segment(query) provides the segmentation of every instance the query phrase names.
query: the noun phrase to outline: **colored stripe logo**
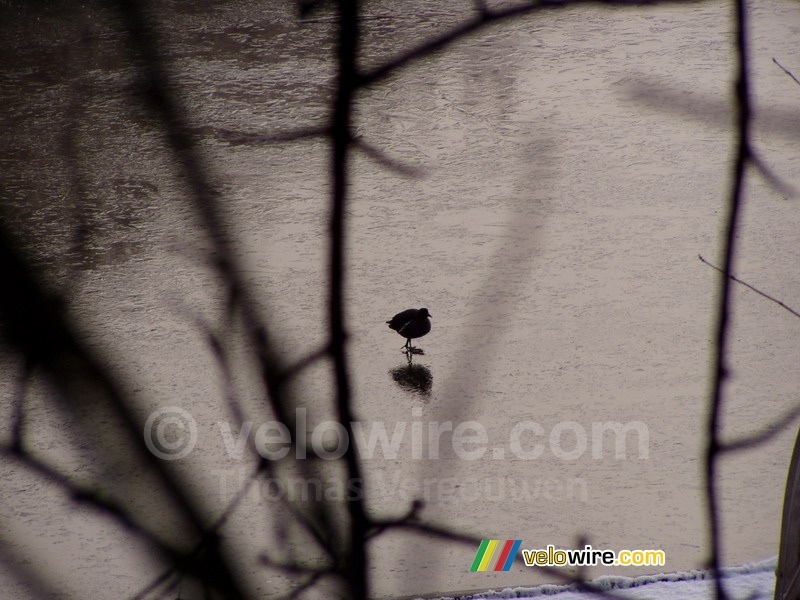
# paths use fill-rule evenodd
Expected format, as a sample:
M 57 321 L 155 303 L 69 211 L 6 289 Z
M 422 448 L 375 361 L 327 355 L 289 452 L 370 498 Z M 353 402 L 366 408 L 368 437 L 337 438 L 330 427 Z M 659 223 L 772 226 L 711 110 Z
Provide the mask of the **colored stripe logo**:
M 521 540 L 482 540 L 474 559 L 470 567 L 470 572 L 481 571 L 486 571 L 490 564 L 493 564 L 492 571 L 509 571 L 521 544 Z

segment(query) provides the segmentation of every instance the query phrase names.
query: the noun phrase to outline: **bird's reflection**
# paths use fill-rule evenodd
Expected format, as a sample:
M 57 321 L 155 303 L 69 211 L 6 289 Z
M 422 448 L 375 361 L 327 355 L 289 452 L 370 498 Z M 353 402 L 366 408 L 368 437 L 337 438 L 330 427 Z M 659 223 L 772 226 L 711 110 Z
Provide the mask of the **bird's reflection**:
M 396 368 L 390 371 L 393 380 L 402 388 L 407 391 L 418 393 L 426 398 L 430 398 L 432 386 L 432 375 L 429 368 L 420 364 L 414 364 L 412 360 L 413 355 L 407 352 L 407 364 Z

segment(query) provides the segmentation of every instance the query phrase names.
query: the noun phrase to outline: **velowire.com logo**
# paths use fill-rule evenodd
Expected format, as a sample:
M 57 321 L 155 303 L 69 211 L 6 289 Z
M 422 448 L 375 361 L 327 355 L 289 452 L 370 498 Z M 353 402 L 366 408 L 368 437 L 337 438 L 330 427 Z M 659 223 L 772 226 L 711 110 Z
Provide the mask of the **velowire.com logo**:
M 519 549 L 522 540 L 482 540 L 469 571 L 486 571 L 490 564 L 494 566 L 489 570 L 498 571 L 509 571 Z
M 657 566 L 662 567 L 666 565 L 666 552 L 660 549 L 624 549 L 617 551 L 606 549 L 596 549 L 587 543 L 582 549 L 573 550 L 557 548 L 552 544 L 543 549 L 522 549 L 522 557 L 526 567 L 560 567 L 617 566 Z M 482 540 L 470 567 L 470 571 L 509 571 L 520 549 L 521 540 Z

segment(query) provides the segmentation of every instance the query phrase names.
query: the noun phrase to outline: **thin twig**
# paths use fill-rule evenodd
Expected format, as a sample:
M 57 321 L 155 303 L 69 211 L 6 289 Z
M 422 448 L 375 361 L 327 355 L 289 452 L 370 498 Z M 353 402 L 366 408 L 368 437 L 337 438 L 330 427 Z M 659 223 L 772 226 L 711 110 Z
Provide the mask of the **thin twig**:
M 776 174 L 772 170 L 761 158 L 759 154 L 752 150 L 750 160 L 759 172 L 764 180 L 779 193 L 786 198 L 795 198 L 798 194 L 796 189 L 790 184 L 785 182 Z
M 196 557 L 200 555 L 210 540 L 214 539 L 232 514 L 246 496 L 251 486 L 256 480 L 262 469 L 260 463 L 253 473 L 245 479 L 240 489 L 234 498 L 222 512 L 218 518 L 204 531 L 202 537 L 189 553 L 189 557 Z M 134 600 L 138 600 L 143 598 L 152 591 L 161 585 L 167 578 L 173 574 L 177 574 L 181 565 L 185 560 L 179 562 L 175 561 L 165 570 L 152 581 L 133 596 Z
M 721 444 L 719 448 L 720 452 L 734 452 L 749 449 L 763 444 L 768 442 L 786 429 L 800 414 L 800 405 L 798 405 L 788 411 L 781 417 L 758 433 L 727 443 Z
M 175 302 L 176 313 L 193 325 L 204 337 L 219 367 L 221 377 L 223 382 L 224 396 L 232 417 L 238 428 L 241 428 L 244 420 L 244 414 L 237 394 L 232 370 L 222 338 L 214 329 L 208 321 L 187 306 L 180 302 Z
M 269 134 L 255 133 L 210 126 L 201 126 L 188 129 L 190 133 L 199 137 L 208 137 L 225 142 L 230 146 L 249 145 L 261 145 L 299 141 L 329 135 L 330 127 L 314 127 L 281 133 Z
M 164 571 L 143 588 L 137 592 L 134 596 L 131 597 L 131 600 L 143 600 L 151 593 L 167 581 L 170 577 L 175 576 L 177 577 L 174 567 L 170 567 Z M 174 585 L 169 588 L 170 590 Z
M 362 137 L 358 137 L 353 140 L 354 146 L 377 163 L 394 172 L 405 177 L 414 178 L 420 177 L 424 174 L 422 170 L 416 167 L 405 165 L 396 160 L 389 157 L 381 150 L 367 142 Z
M 290 381 L 306 369 L 327 357 L 331 355 L 331 349 L 329 343 L 323 347 L 313 352 L 302 358 L 295 363 L 289 366 L 281 373 L 280 378 L 283 383 Z
M 260 555 L 258 559 L 261 564 L 266 567 L 273 568 L 286 574 L 323 574 L 333 572 L 334 568 L 333 565 L 321 567 L 314 565 L 306 564 L 294 561 L 290 562 L 286 562 L 278 561 L 272 558 L 265 552 Z
M 790 71 L 782 65 L 773 57 L 772 59 L 775 64 L 780 68 L 790 77 L 797 83 L 800 85 L 800 80 Z
M 394 519 L 370 519 L 371 528 L 368 533 L 367 538 L 372 538 L 379 535 L 388 529 L 402 526 L 407 524 L 412 521 L 417 519 L 424 505 L 421 500 L 415 500 L 411 505 L 408 511 L 404 516 Z
M 324 530 L 298 507 L 288 499 L 284 498 L 284 503 L 287 508 L 295 518 L 306 530 L 318 545 L 320 549 L 324 551 L 329 558 L 334 559 L 337 557 L 331 540 L 326 538 L 324 534 Z M 320 510 L 321 516 L 325 518 L 325 512 Z M 324 525 L 331 525 L 327 521 Z
M 16 597 L 35 598 L 47 600 L 64 596 L 64 586 L 62 581 L 54 580 L 56 573 L 46 561 L 40 561 L 38 565 L 28 558 L 24 558 L 18 554 L 20 541 L 11 528 L 6 526 L 0 532 L 0 564 L 4 565 L 4 570 L 27 588 L 27 593 L 23 595 L 22 591 L 5 583 L 4 588 L 8 594 L 12 588 Z
M 178 549 L 172 547 L 134 519 L 120 504 L 99 494 L 96 490 L 77 485 L 66 476 L 46 464 L 23 451 L 16 451 L 11 448 L 0 449 L 0 454 L 24 464 L 27 468 L 59 486 L 64 491 L 76 502 L 87 505 L 114 518 L 118 523 L 141 537 L 173 563 L 185 563 L 184 556 Z
M 302 582 L 287 595 L 278 598 L 286 598 L 290 600 L 295 598 L 299 598 L 302 593 L 316 585 L 324 576 L 334 574 L 330 572 L 320 572 L 307 575 L 306 579 Z
M 797 311 L 788 306 L 783 302 L 762 291 L 748 283 L 731 274 L 727 276 L 732 280 L 750 289 L 765 298 L 777 304 L 795 316 L 800 318 L 800 312 Z M 699 258 L 703 263 L 724 274 L 723 270 L 706 260 L 702 255 L 698 255 Z

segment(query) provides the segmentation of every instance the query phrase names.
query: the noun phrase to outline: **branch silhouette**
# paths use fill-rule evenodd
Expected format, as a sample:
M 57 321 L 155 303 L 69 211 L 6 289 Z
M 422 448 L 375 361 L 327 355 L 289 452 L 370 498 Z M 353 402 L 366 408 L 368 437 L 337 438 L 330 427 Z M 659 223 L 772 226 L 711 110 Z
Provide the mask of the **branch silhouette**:
M 725 600 L 728 596 L 721 582 L 720 560 L 722 539 L 720 534 L 719 503 L 716 486 L 718 460 L 722 451 L 720 439 L 720 420 L 724 403 L 724 384 L 728 375 L 727 358 L 730 318 L 730 284 L 735 258 L 736 235 L 739 223 L 746 167 L 751 157 L 750 142 L 751 113 L 749 76 L 748 71 L 747 14 L 744 0 L 735 0 L 735 33 L 736 69 L 735 93 L 737 119 L 735 159 L 731 176 L 731 189 L 728 201 L 728 213 L 723 226 L 723 263 L 717 312 L 712 391 L 706 428 L 707 443 L 705 455 L 706 490 L 711 553 L 709 559 L 709 565 L 714 581 L 716 599 Z

